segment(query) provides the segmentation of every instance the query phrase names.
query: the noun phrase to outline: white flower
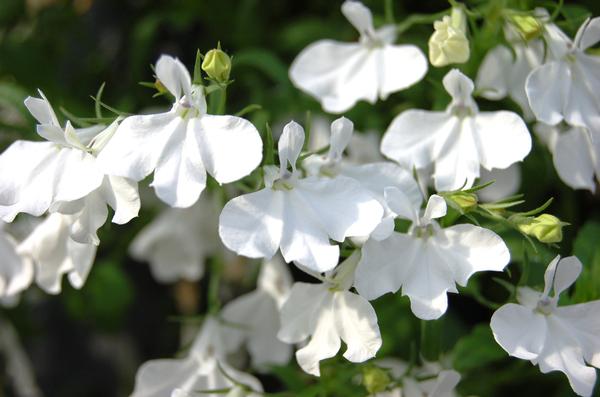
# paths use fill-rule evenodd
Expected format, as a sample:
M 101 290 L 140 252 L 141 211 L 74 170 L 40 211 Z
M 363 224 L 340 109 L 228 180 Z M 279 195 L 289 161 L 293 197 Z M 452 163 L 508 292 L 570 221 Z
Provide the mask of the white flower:
M 76 219 L 72 216 L 56 213 L 52 213 L 32 231 L 30 235 L 18 245 L 17 252 L 35 264 L 35 280 L 38 286 L 48 293 L 57 294 L 61 292 L 61 280 L 63 275 L 67 274 L 70 282 L 73 287 L 78 289 L 82 287 L 91 269 L 95 256 L 97 247 L 92 244 L 84 244 L 74 241 L 70 235 L 71 228 Z
M 385 212 L 382 221 L 373 232 L 372 236 L 381 239 L 386 237 L 393 231 L 394 225 L 393 221 L 394 215 L 387 205 L 384 196 L 384 188 L 389 187 L 396 187 L 405 193 L 414 205 L 418 206 L 422 201 L 422 196 L 418 185 L 410 173 L 396 164 L 383 161 L 359 165 L 355 165 L 343 159 L 343 153 L 353 137 L 353 123 L 344 116 L 331 123 L 331 130 L 328 154 L 324 155 L 313 155 L 307 158 L 303 163 L 309 175 L 317 175 L 331 177 L 342 175 L 353 179 L 360 183 L 362 187 L 371 192 L 384 208 Z
M 550 60 L 533 70 L 526 81 L 526 92 L 532 110 L 538 120 L 547 124 L 554 125 L 563 120 L 572 125 L 591 128 L 600 125 L 600 99 L 598 95 L 600 88 L 600 57 L 585 52 L 600 40 L 600 18 L 595 18 L 584 22 L 578 31 L 573 42 L 554 24 L 546 24 L 544 36 L 548 45 Z
M 462 7 L 453 7 L 450 16 L 445 16 L 439 21 L 434 21 L 434 32 L 430 38 L 428 43 L 429 51 L 429 60 L 433 66 L 440 67 L 455 63 L 464 63 L 469 59 L 470 53 L 469 42 L 467 38 L 466 16 Z
M 551 126 L 539 122 L 534 128 L 535 132 L 548 147 L 553 156 L 554 167 L 562 181 L 573 189 L 585 189 L 595 192 L 596 184 L 600 179 L 600 132 L 582 127 Z
M 445 313 L 447 306 L 447 292 L 457 292 L 455 283 L 465 287 L 470 276 L 476 272 L 485 270 L 500 271 L 509 263 L 510 255 L 507 247 L 500 237 L 490 230 L 468 224 L 461 224 L 442 229 L 434 219 L 443 217 L 447 210 L 445 199 L 436 195 L 431 196 L 422 215 L 419 214 L 419 207 L 414 207 L 403 193 L 395 188 L 387 188 L 385 194 L 390 207 L 399 217 L 413 221 L 409 234 L 394 232 L 386 239 L 381 241 L 370 239 L 362 246 L 362 256 L 357 268 L 355 278 L 355 286 L 359 294 L 367 299 L 372 300 L 388 292 L 395 292 L 402 288 L 402 294 L 410 298 L 412 312 L 418 317 L 427 320 L 436 319 Z
M 180 61 L 164 54 L 158 61 L 155 68 L 157 77 L 175 98 L 172 109 L 165 113 L 127 117 L 120 125 L 114 136 L 99 155 L 98 160 L 106 173 L 130 178 L 139 182 L 154 171 L 153 186 L 158 197 L 172 207 L 189 207 L 195 203 L 206 185 L 206 171 L 220 183 L 233 182 L 247 175 L 260 164 L 262 156 L 262 142 L 256 128 L 245 119 L 227 115 L 219 116 L 206 114 L 206 104 L 202 86 L 192 85 L 189 73 Z
M 519 163 L 516 163 L 505 169 L 494 169 L 488 172 L 486 169 L 482 168 L 480 172 L 480 177 L 479 184 L 483 184 L 493 180 L 494 183 L 477 192 L 477 194 L 481 200 L 489 202 L 499 201 L 517 193 L 521 184 L 521 169 Z
M 409 365 L 399 360 L 391 358 L 377 360 L 374 364 L 381 368 L 388 369 L 393 377 L 401 381 L 401 387 L 395 388 L 388 392 L 383 392 L 377 393 L 371 397 L 452 397 L 456 396 L 455 388 L 461 378 L 460 374 L 454 370 L 444 369 L 439 363 L 433 362 L 425 362 L 422 367 L 411 368 Z
M 332 113 L 341 113 L 350 109 L 361 99 L 373 104 L 380 98 L 384 100 L 392 93 L 406 88 L 421 80 L 427 72 L 427 61 L 420 49 L 412 45 L 393 45 L 396 36 L 395 27 L 391 25 L 385 26 L 378 30 L 374 30 L 371 11 L 360 2 L 347 0 L 342 5 L 342 12 L 350 22 L 360 33 L 360 41 L 356 43 L 344 43 L 331 40 L 320 40 L 310 45 L 302 51 L 294 61 L 289 72 L 291 80 L 295 86 L 318 99 L 325 111 Z
M 409 168 L 423 169 L 434 163 L 433 177 L 437 191 L 455 190 L 465 187 L 471 187 L 474 181 L 479 175 L 480 165 L 489 170 L 495 168 L 504 169 L 516 162 L 523 160 L 531 148 L 531 138 L 526 125 L 519 115 L 510 111 L 480 112 L 472 97 L 473 81 L 454 68 L 443 79 L 444 88 L 452 97 L 452 101 L 444 113 L 420 110 L 407 110 L 394 119 L 383 137 L 381 148 L 383 154 Z
M 512 356 L 531 361 L 534 365 L 538 365 L 542 373 L 561 371 L 566 375 L 574 392 L 583 396 L 591 396 L 596 379 L 596 371 L 593 367 L 600 368 L 600 300 L 561 307 L 557 306 L 560 293 L 568 289 L 580 274 L 582 266 L 580 261 L 575 256 L 562 259 L 558 255 L 549 265 L 544 275 L 545 285 L 544 291 L 540 293 L 527 287 L 519 288 L 517 296 L 519 304 L 509 303 L 498 309 L 491 318 L 491 327 L 496 341 Z M 551 288 L 555 293 L 550 296 Z
M 276 336 L 280 326 L 279 310 L 290 292 L 292 281 L 291 275 L 287 267 L 280 258 L 277 257 L 263 263 L 258 280 L 257 289 L 230 302 L 222 310 L 221 317 L 227 322 L 223 328 L 228 342 L 234 346 L 238 346 L 245 342 L 251 357 L 253 366 L 260 369 L 268 365 L 286 365 L 291 357 L 291 346 L 280 341 Z
M 71 224 L 71 234 L 74 240 L 83 243 L 100 244 L 96 232 L 106 221 L 108 214 L 107 204 L 116 210 L 112 221 L 118 224 L 126 223 L 138 214 L 140 203 L 136 183 L 125 178 L 106 176 L 98 169 L 95 156 L 111 137 L 118 125 L 117 120 L 107 128 L 99 126 L 75 130 L 68 121 L 64 130 L 60 125 L 50 104 L 40 91 L 41 98 L 27 97 L 25 104 L 31 113 L 38 121 L 37 132 L 49 142 L 16 141 L 0 157 L 0 169 L 12 169 L 0 175 L 0 184 L 12 199 L 9 205 L 0 205 L 0 216 L 6 221 L 11 222 L 18 213 L 24 212 L 38 217 L 48 210 L 73 215 L 75 219 Z
M 320 376 L 319 361 L 335 356 L 341 347 L 341 340 L 348 346 L 343 356 L 353 363 L 363 362 L 375 356 L 382 343 L 375 310 L 365 299 L 347 290 L 352 286 L 353 274 L 359 255 L 355 252 L 331 274 L 328 274 L 321 284 L 312 284 L 297 282 L 293 285 L 291 293 L 281 309 L 281 328 L 277 336 L 286 343 L 300 343 L 310 338 L 309 342 L 296 352 L 296 358 L 301 368 L 309 374 Z
M 258 380 L 251 375 L 238 371 L 226 363 L 224 359 L 226 354 L 231 352 L 231 347 L 222 337 L 222 328 L 216 319 L 209 317 L 204 322 L 201 329 L 192 346 L 187 357 L 179 359 L 161 359 L 148 361 L 139 368 L 136 377 L 135 388 L 130 397 L 150 397 L 183 396 L 187 394 L 195 396 L 210 396 L 215 394 L 210 391 L 228 388 L 234 390 L 240 384 L 258 392 L 262 392 L 262 386 Z M 232 382 L 232 378 L 236 383 Z
M 280 167 L 279 171 L 274 167 L 265 167 L 265 188 L 259 191 L 234 198 L 226 204 L 220 216 L 219 233 L 224 244 L 230 249 L 241 255 L 254 258 L 271 258 L 280 249 L 286 262 L 296 261 L 313 270 L 320 272 L 331 270 L 338 263 L 339 246 L 330 244 L 329 239 L 341 242 L 347 237 L 368 235 L 381 220 L 383 209 L 376 199 L 355 180 L 342 176 L 331 178 L 314 177 L 300 178 L 300 171 L 295 167 L 304 142 L 304 129 L 293 121 L 285 126 L 279 142 L 279 153 Z M 287 170 L 288 162 L 292 167 L 292 172 Z
M 141 230 L 130 245 L 129 250 L 132 257 L 140 261 L 149 261 L 153 276 L 156 280 L 163 283 L 171 283 L 181 279 L 192 281 L 198 281 L 203 275 L 207 257 L 217 252 L 221 246 L 217 235 L 218 223 L 218 215 L 220 208 L 215 196 L 205 193 L 192 207 L 183 209 L 177 208 L 167 208 L 147 226 Z
M 0 220 L 0 299 L 5 300 L 9 300 L 18 296 L 20 292 L 28 288 L 33 279 L 34 271 L 34 267 L 32 261 L 28 258 L 22 256 L 17 253 L 17 241 L 11 235 L 6 232 L 4 223 Z

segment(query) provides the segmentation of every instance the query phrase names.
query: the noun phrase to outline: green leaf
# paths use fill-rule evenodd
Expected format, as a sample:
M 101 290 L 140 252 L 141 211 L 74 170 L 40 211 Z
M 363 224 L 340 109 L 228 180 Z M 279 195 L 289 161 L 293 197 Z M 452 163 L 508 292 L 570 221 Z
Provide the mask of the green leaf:
M 467 372 L 473 370 L 479 370 L 481 367 L 502 359 L 507 356 L 500 346 L 495 342 L 491 329 L 488 324 L 481 324 L 476 326 L 470 334 L 459 340 L 454 349 L 454 362 L 453 367 L 460 372 Z
M 592 221 L 588 221 L 580 230 L 574 242 L 574 247 L 573 254 L 579 258 L 583 265 L 582 272 L 575 285 L 575 292 L 572 297 L 573 303 L 583 302 L 598 299 L 600 299 L 600 222 Z
M 238 52 L 232 61 L 234 67 L 238 68 L 244 66 L 253 67 L 263 72 L 273 80 L 279 83 L 287 86 L 289 85 L 288 74 L 288 66 L 273 53 L 264 49 L 251 49 Z

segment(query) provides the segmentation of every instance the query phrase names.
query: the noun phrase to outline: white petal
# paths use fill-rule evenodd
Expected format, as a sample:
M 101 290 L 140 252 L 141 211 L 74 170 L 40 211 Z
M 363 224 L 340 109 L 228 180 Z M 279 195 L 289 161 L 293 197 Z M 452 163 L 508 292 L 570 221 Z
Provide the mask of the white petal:
M 47 99 L 41 91 L 39 91 L 41 98 L 27 97 L 24 102 L 25 105 L 33 117 L 41 124 L 54 125 L 52 126 L 60 127 L 58 120 L 54 111 L 51 105 Z
M 595 367 L 600 367 L 600 301 L 597 300 L 558 308 L 554 312 L 555 317 L 561 321 L 563 325 L 569 329 L 569 333 L 578 341 L 582 349 L 585 360 Z
M 305 138 L 304 128 L 294 121 L 292 121 L 284 126 L 282 134 L 278 142 L 278 150 L 281 172 L 285 171 L 288 167 L 288 163 L 291 165 L 293 170 L 296 170 L 296 162 L 299 156 L 303 146 Z
M 386 202 L 391 211 L 393 211 L 397 216 L 417 223 L 419 216 L 420 202 L 417 204 L 411 201 L 408 195 L 396 187 L 385 187 L 384 193 Z
M 287 343 L 297 343 L 301 342 L 310 336 L 316 326 L 316 312 L 323 309 L 326 302 L 331 300 L 330 293 L 326 285 L 295 282 L 286 301 L 280 311 L 281 321 L 281 327 L 277 335 L 280 340 Z
M 82 201 L 82 210 L 74 214 L 74 220 L 72 224 L 70 233 L 73 240 L 83 244 L 90 244 L 99 245 L 100 240 L 97 235 L 97 230 L 105 224 L 108 216 L 108 210 L 104 199 L 98 191 L 95 191 L 79 201 Z M 67 209 L 65 212 L 60 204 L 52 208 L 52 212 L 70 213 Z
M 204 165 L 209 173 L 220 183 L 229 183 L 240 179 L 250 174 L 260 163 L 262 159 L 262 141 L 258 132 L 254 125 L 245 119 L 233 116 L 220 116 L 206 115 L 198 119 L 191 119 L 188 131 L 193 131 L 196 136 Z
M 510 254 L 508 248 L 504 242 L 497 234 L 490 230 L 477 226 L 466 224 L 460 224 L 439 231 L 448 239 L 445 243 L 449 244 L 445 258 L 449 267 L 453 270 L 455 279 L 460 285 L 465 286 L 470 276 L 479 271 L 502 271 L 510 260 Z
M 345 149 L 350 142 L 353 134 L 353 125 L 352 121 L 344 117 L 342 117 L 335 120 L 331 123 L 331 130 L 330 145 L 328 157 L 336 162 L 340 160 Z
M 471 97 L 474 89 L 474 82 L 457 69 L 452 69 L 444 76 L 443 81 L 444 88 L 451 96 L 454 103 L 466 104 L 472 101 Z
M 177 102 L 184 95 L 191 99 L 191 78 L 187 69 L 178 59 L 167 55 L 162 55 L 157 62 L 155 66 L 156 76 L 160 81 L 169 91 L 174 96 Z
M 31 283 L 34 273 L 33 264 L 28 258 L 24 258 L 16 253 L 17 243 L 13 238 L 2 230 L 0 230 L 0 256 L 2 259 L 0 262 L 0 298 L 16 295 L 28 287 Z
M 454 394 L 454 390 L 461 378 L 460 374 L 456 371 L 452 370 L 444 370 L 440 372 L 432 391 L 429 395 L 429 397 L 445 397 L 450 396 Z
M 104 197 L 107 202 L 115 212 L 112 221 L 118 224 L 124 224 L 128 222 L 132 219 L 138 216 L 141 204 L 139 195 L 137 182 L 125 178 L 112 176 L 107 176 L 102 188 Z
M 275 254 L 281 242 L 282 236 L 284 216 L 284 198 L 282 192 L 273 191 L 269 187 L 257 192 L 244 195 L 234 198 L 227 203 L 221 212 L 219 224 L 219 234 L 225 246 L 241 255 L 255 258 L 260 257 L 270 258 Z
M 591 145 L 588 131 L 580 127 L 574 127 L 562 133 L 557 134 L 556 141 L 553 153 L 553 162 L 559 176 L 567 185 L 574 189 L 586 189 L 594 192 L 596 183 L 594 176 L 595 172 L 593 157 L 590 152 Z
M 277 303 L 280 308 L 289 294 L 293 281 L 291 274 L 287 265 L 283 261 L 279 255 L 270 260 L 263 262 L 257 283 L 257 288 L 269 294 Z
M 600 66 L 600 58 L 596 56 L 591 56 L 584 53 L 579 53 L 574 63 L 569 65 L 570 77 L 570 88 L 568 95 L 565 99 L 564 116 L 565 121 L 571 125 L 582 126 L 586 126 L 590 128 L 597 128 L 600 122 L 600 95 L 598 91 L 600 88 L 600 78 L 597 71 Z
M 562 62 L 549 62 L 532 71 L 526 81 L 526 91 L 530 106 L 537 119 L 547 124 L 554 125 L 559 123 L 563 118 L 562 112 L 564 107 L 564 102 L 568 95 L 571 76 L 570 69 Z M 551 85 L 547 82 L 553 82 Z
M 335 42 L 330 40 L 322 40 L 314 43 L 305 48 L 293 62 L 289 72 L 291 80 L 295 86 L 317 98 L 321 103 L 325 111 L 332 113 L 341 113 L 350 109 L 361 99 L 374 104 L 378 96 L 378 66 L 381 60 L 368 48 L 360 44 Z
M 162 397 L 169 396 L 173 390 L 181 386 L 188 386 L 187 389 L 191 388 L 195 382 L 193 380 L 199 376 L 199 367 L 196 361 L 192 358 L 184 359 L 164 359 L 147 361 L 139 368 L 136 377 L 134 390 L 131 397 Z
M 158 160 L 151 185 L 160 199 L 171 206 L 183 208 L 192 206 L 198 199 L 206 184 L 206 174 L 200 149 L 202 145 L 193 127 L 193 120 L 187 125 L 182 121 L 166 143 Z
M 428 64 L 424 54 L 418 47 L 411 45 L 386 45 L 381 50 L 381 63 L 380 67 L 382 68 L 379 84 L 379 94 L 382 99 L 386 99 L 389 94 L 409 87 L 423 79 L 428 69 Z
M 54 201 L 69 201 L 78 199 L 86 195 L 101 186 L 104 176 L 98 169 L 96 165 L 96 159 L 91 155 L 80 150 L 74 149 L 61 149 L 57 157 L 57 165 L 54 186 Z
M 571 256 L 560 259 L 556 267 L 556 271 L 553 278 L 553 288 L 555 296 L 557 296 L 571 286 L 576 280 L 580 274 L 582 269 L 582 265 L 578 258 L 574 256 Z
M 82 288 L 88 276 L 94 261 L 96 253 L 96 246 L 91 244 L 82 244 L 70 239 L 67 242 L 67 249 L 72 269 L 68 274 L 69 281 L 74 288 L 78 289 Z
M 515 163 L 524 159 L 531 150 L 531 137 L 526 125 L 520 116 L 515 113 L 506 111 L 499 111 L 497 112 L 481 112 L 475 116 L 475 134 L 478 144 L 481 165 L 488 170 L 495 168 L 504 169 Z
M 521 169 L 519 163 L 516 163 L 505 169 L 493 169 L 492 171 L 488 171 L 482 168 L 480 174 L 480 184 L 484 184 L 492 180 L 496 182 L 482 190 L 478 191 L 477 193 L 481 200 L 488 202 L 498 201 L 517 193 L 521 184 Z
M 346 291 L 339 291 L 334 294 L 334 300 L 335 322 L 338 334 L 348 347 L 343 356 L 350 361 L 356 363 L 363 362 L 375 356 L 381 346 L 382 341 L 377 321 L 376 313 L 371 305 L 363 298 L 353 293 Z
M 585 50 L 593 46 L 600 41 L 600 18 L 596 17 L 583 23 L 578 31 L 575 39 L 575 43 L 577 43 L 580 50 Z
M 545 343 L 552 343 L 552 340 L 548 338 L 546 321 L 544 315 L 534 312 L 534 310 L 520 305 L 510 303 L 504 305 L 493 313 L 490 324 L 495 339 L 500 346 L 512 356 L 523 359 L 532 360 L 537 359 L 544 346 Z
M 481 96 L 490 100 L 500 100 L 507 96 L 509 84 L 507 80 L 509 76 L 508 70 L 513 66 L 513 56 L 510 50 L 506 47 L 502 45 L 498 45 L 488 52 L 481 63 L 477 75 L 476 82 L 476 86 L 479 91 Z
M 429 224 L 433 219 L 437 219 L 442 217 L 446 215 L 447 211 L 447 206 L 444 198 L 438 195 L 434 194 L 429 197 L 422 219 L 423 224 Z
M 296 358 L 301 368 L 306 372 L 315 376 L 320 376 L 319 361 L 335 356 L 339 350 L 341 346 L 340 336 L 337 330 L 333 295 L 326 291 L 326 297 L 316 309 L 311 322 L 312 330 L 310 342 L 305 346 L 296 352 Z
M 136 181 L 140 181 L 150 174 L 155 169 L 161 155 L 168 140 L 180 127 L 182 120 L 173 111 L 154 115 L 132 116 L 126 118 L 119 126 L 114 135 L 102 150 L 97 157 L 101 169 L 109 175 L 126 177 Z
M 341 6 L 341 10 L 344 15 L 348 20 L 361 34 L 361 35 L 373 32 L 373 24 L 371 11 L 359 1 L 350 0 L 346 0 Z
M 395 225 L 395 217 L 392 213 L 382 219 L 380 223 L 371 233 L 369 237 L 375 240 L 379 241 L 387 239 L 394 231 Z
M 456 128 L 456 119 L 445 112 L 432 112 L 420 110 L 409 110 L 403 112 L 394 119 L 383 136 L 381 144 L 381 151 L 387 157 L 410 169 L 414 167 L 422 169 L 437 159 L 447 140 Z

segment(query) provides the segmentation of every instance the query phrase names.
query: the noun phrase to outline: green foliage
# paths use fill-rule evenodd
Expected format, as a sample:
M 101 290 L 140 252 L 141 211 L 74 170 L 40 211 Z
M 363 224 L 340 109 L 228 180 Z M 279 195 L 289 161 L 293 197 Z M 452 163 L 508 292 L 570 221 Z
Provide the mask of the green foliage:
M 454 358 L 453 363 L 453 367 L 458 371 L 462 373 L 467 373 L 476 370 L 503 359 L 507 356 L 506 352 L 495 342 L 489 324 L 479 324 L 474 328 L 470 334 L 463 337 L 459 340 L 454 348 L 453 353 Z
M 575 285 L 575 291 L 572 297 L 573 302 L 578 303 L 593 300 L 600 299 L 600 222 L 594 221 L 589 221 L 580 229 L 575 240 L 574 245 L 573 254 L 579 258 L 583 265 L 582 273 Z

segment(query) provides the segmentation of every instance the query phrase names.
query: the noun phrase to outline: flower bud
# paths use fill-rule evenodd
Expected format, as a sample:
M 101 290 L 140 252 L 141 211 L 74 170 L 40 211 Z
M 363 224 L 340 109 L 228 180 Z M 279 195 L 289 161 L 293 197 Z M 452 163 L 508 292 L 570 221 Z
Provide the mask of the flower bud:
M 466 23 L 466 16 L 462 7 L 454 7 L 450 16 L 444 16 L 441 21 L 434 22 L 434 32 L 429 41 L 429 60 L 433 66 L 440 67 L 455 63 L 464 63 L 469 59 L 470 53 L 469 42 L 466 36 L 467 32 Z
M 461 191 L 457 191 L 450 194 L 445 197 L 448 199 L 464 212 L 470 211 L 474 209 L 478 206 L 478 199 L 476 194 L 468 192 Z
M 513 15 L 509 17 L 510 23 L 516 30 L 523 40 L 528 41 L 537 37 L 541 35 L 543 31 L 543 25 L 538 19 L 533 16 Z
M 542 214 L 536 217 L 518 225 L 520 231 L 530 236 L 537 238 L 540 242 L 547 243 L 556 243 L 562 241 L 562 227 L 566 225 L 566 224 L 556 217 L 549 214 Z
M 229 80 L 231 69 L 231 59 L 226 53 L 219 48 L 209 51 L 205 56 L 201 66 L 203 71 L 206 72 L 209 77 L 218 82 L 225 83 Z
M 384 391 L 391 382 L 390 378 L 387 371 L 381 368 L 374 366 L 369 366 L 363 370 L 363 379 L 362 381 L 363 385 L 369 394 L 378 393 Z

